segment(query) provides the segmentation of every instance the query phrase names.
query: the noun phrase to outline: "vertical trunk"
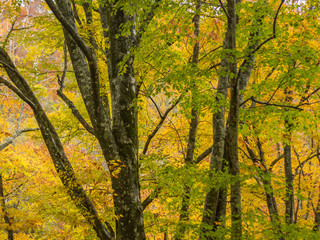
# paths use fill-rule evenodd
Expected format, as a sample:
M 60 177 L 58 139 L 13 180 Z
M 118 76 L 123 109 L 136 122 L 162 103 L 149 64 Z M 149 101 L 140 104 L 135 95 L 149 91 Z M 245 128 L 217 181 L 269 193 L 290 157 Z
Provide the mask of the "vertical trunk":
M 5 222 L 7 225 L 6 229 L 8 238 L 8 240 L 14 240 L 14 231 L 12 230 L 12 226 L 13 218 L 9 216 L 6 205 L 4 191 L 3 185 L 3 181 L 2 174 L 0 174 L 0 198 L 1 204 L 0 202 L 1 208 L 1 209 Z
M 292 166 L 291 155 L 291 145 L 286 143 L 285 142 L 284 153 L 284 162 L 285 170 L 286 188 L 286 192 L 285 209 L 286 223 L 288 224 L 292 224 L 293 222 L 294 201 L 294 197 L 293 180 Z
M 284 169 L 285 173 L 286 189 L 285 210 L 285 215 L 286 223 L 288 224 L 292 224 L 293 222 L 294 204 L 294 194 L 293 181 L 294 179 L 292 169 L 292 161 L 291 146 L 292 124 L 286 115 L 285 120 L 285 130 L 284 141 L 285 139 L 284 146 Z M 293 102 L 292 101 L 292 97 L 290 95 L 293 93 L 290 91 L 285 91 L 286 97 L 285 101 L 289 103 Z
M 231 93 L 230 106 L 229 121 L 228 130 L 226 138 L 226 155 L 229 162 L 229 172 L 232 176 L 234 181 L 231 185 L 231 201 L 230 199 L 231 207 L 231 221 L 232 219 L 231 238 L 234 239 L 241 239 L 242 235 L 241 199 L 240 174 L 239 166 L 238 149 L 238 133 L 239 111 L 239 84 L 237 74 L 237 60 L 235 55 L 236 43 L 236 0 L 229 0 L 227 9 L 228 15 L 228 19 L 227 36 L 226 40 L 227 44 L 227 47 L 230 51 L 230 57 L 228 63 L 228 71 L 229 81 L 231 85 Z
M 111 173 L 112 187 L 114 191 L 113 197 L 116 217 L 116 239 L 145 239 L 139 182 L 138 153 L 137 109 L 133 103 L 137 93 L 137 84 L 134 76 L 133 63 L 134 58 L 132 54 L 128 57 L 135 38 L 135 30 L 132 23 L 131 34 L 122 35 L 122 27 L 127 26 L 129 22 L 133 21 L 133 17 L 127 14 L 123 8 L 118 7 L 118 1 L 101 3 L 100 12 L 102 26 L 106 29 L 105 35 L 108 48 L 107 53 L 107 59 L 108 71 L 111 94 L 112 122 L 109 110 L 109 102 L 103 107 L 100 91 L 99 72 L 97 66 L 97 60 L 93 49 L 87 46 L 75 37 L 78 33 L 72 33 L 76 28 L 70 3 L 65 0 L 57 0 L 57 4 L 60 10 L 63 14 L 73 26 L 74 30 L 69 30 L 61 17 L 59 20 L 65 28 L 65 37 L 80 91 L 104 156 L 108 164 Z M 119 66 L 125 66 L 122 71 Z
M 264 156 L 264 152 L 262 148 L 262 145 L 258 137 L 257 144 L 259 151 L 259 160 L 258 158 L 254 152 L 249 146 L 249 144 L 246 144 L 246 147 L 250 157 L 254 164 L 255 163 L 259 163 L 262 167 L 263 168 L 257 170 L 257 171 L 262 182 L 266 198 L 267 205 L 270 217 L 271 222 L 273 227 L 273 231 L 277 239 L 282 240 L 284 240 L 281 229 L 280 221 L 277 206 L 276 200 L 274 196 L 274 192 L 272 184 L 270 177 L 270 173 L 266 165 L 266 162 Z M 248 143 L 248 141 L 246 137 L 244 137 L 245 141 Z
M 192 164 L 194 156 L 194 152 L 196 144 L 196 139 L 198 124 L 198 112 L 194 95 L 193 90 L 192 91 L 192 100 L 191 119 L 188 138 L 186 158 L 185 159 L 185 166 L 187 169 L 189 165 Z M 186 229 L 185 222 L 189 220 L 190 193 L 190 186 L 186 185 L 184 187 L 184 194 L 182 200 L 182 206 L 181 206 L 178 227 L 175 237 L 175 240 L 179 240 L 184 239 Z M 200 33 L 200 17 L 201 1 L 197 0 L 196 4 L 195 15 L 193 19 L 195 28 L 194 33 L 195 37 L 198 38 Z M 192 62 L 192 67 L 196 67 L 198 63 L 199 53 L 199 39 L 197 39 L 193 49 Z M 192 89 L 196 88 L 196 82 L 193 82 Z
M 107 66 L 110 68 L 109 82 L 110 81 L 112 105 L 112 115 L 113 123 L 112 130 L 115 141 L 119 151 L 120 164 L 122 165 L 120 172 L 112 176 L 112 186 L 114 191 L 113 200 L 114 198 L 115 215 L 118 216 L 116 223 L 116 235 L 118 240 L 133 239 L 145 239 L 139 182 L 138 155 L 137 110 L 133 105 L 133 101 L 136 96 L 136 92 L 137 88 L 132 64 L 133 57 L 129 58 L 126 63 L 126 68 L 123 74 L 120 71 L 119 66 L 130 51 L 129 39 L 125 36 L 115 37 L 120 34 L 121 25 L 125 25 L 129 20 L 122 9 L 118 9 L 112 15 L 110 25 L 113 26 L 109 29 L 110 49 L 110 59 L 111 65 Z
M 320 229 L 320 192 L 318 195 L 318 199 L 316 208 L 314 210 L 315 217 L 314 218 L 314 224 L 313 231 L 318 232 Z M 318 156 L 317 157 L 320 165 L 320 157 Z M 317 152 L 319 155 L 319 148 L 318 146 Z M 320 184 L 319 186 L 319 191 L 320 189 Z M 308 217 L 304 218 L 307 219 L 307 218 Z M 309 195 L 311 195 L 310 193 Z M 309 198 L 308 199 L 309 201 Z M 308 203 L 309 205 L 309 202 Z
M 113 121 L 112 131 L 117 147 L 122 167 L 119 173 L 112 177 L 112 185 L 114 192 L 113 200 L 114 198 L 115 214 L 119 217 L 116 223 L 116 233 L 117 239 L 122 240 L 132 239 L 141 240 L 145 239 L 145 236 L 141 201 L 139 179 L 138 154 L 138 138 L 137 115 L 137 108 L 134 103 L 137 93 L 137 85 L 134 74 L 133 64 L 134 56 L 129 56 L 134 40 L 134 34 L 135 30 L 132 23 L 131 34 L 125 35 L 122 34 L 122 27 L 127 25 L 134 20 L 132 16 L 128 15 L 123 9 L 115 7 L 111 2 L 109 6 L 113 11 L 108 13 L 110 22 L 109 35 L 110 49 L 110 59 L 108 63 L 111 94 L 112 106 L 112 123 Z M 124 70 L 119 69 L 122 64 L 126 64 Z
M 313 230 L 316 232 L 318 232 L 320 228 L 320 193 L 318 197 L 317 205 L 314 211 L 315 216 L 314 219 L 314 225 Z
M 225 123 L 225 112 L 224 101 L 226 100 L 227 94 L 228 79 L 226 75 L 227 71 L 226 67 L 228 59 L 227 55 L 221 60 L 221 73 L 219 78 L 216 96 L 216 103 L 219 107 L 217 112 L 213 114 L 213 148 L 211 156 L 210 165 L 210 169 L 217 173 L 223 170 L 223 164 L 225 145 L 225 136 L 226 132 Z M 226 191 L 219 186 L 212 186 L 212 187 L 206 196 L 201 226 L 201 236 L 207 239 L 213 239 L 205 236 L 208 231 L 210 225 L 213 227 L 212 232 L 220 225 L 220 219 L 217 212 L 219 211 L 218 207 L 219 199 L 221 200 L 220 193 Z M 224 42 L 223 49 L 226 49 L 226 34 Z

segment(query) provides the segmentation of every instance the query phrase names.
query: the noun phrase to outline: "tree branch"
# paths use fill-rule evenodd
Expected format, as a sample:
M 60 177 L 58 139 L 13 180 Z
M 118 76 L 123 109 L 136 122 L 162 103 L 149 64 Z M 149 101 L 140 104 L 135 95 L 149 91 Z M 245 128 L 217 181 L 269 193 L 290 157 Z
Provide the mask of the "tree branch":
M 0 83 L 4 84 L 6 86 L 10 89 L 16 94 L 25 102 L 33 109 L 35 109 L 35 107 L 33 103 L 33 102 L 26 97 L 21 91 L 8 81 L 6 80 L 1 76 L 0 77 Z
M 290 108 L 301 111 L 304 109 L 297 107 L 299 106 L 293 106 L 287 105 L 277 104 L 265 102 L 259 101 L 254 97 L 252 95 L 252 97 L 246 100 L 246 101 L 251 100 L 251 101 L 262 105 L 273 106 L 285 108 Z M 242 106 L 242 103 L 241 104 Z
M 303 167 L 304 164 L 311 160 L 315 157 L 316 157 L 320 156 L 320 155 L 319 151 L 318 153 L 316 153 L 310 156 L 299 164 L 296 168 L 295 171 L 294 178 L 298 173 L 298 169 Z
M 0 146 L 0 151 L 1 151 L 11 144 L 13 143 L 13 141 L 23 133 L 34 131 L 36 131 L 40 129 L 38 128 L 26 128 L 28 129 L 17 130 L 15 134 L 3 143 Z
M 276 23 L 278 16 L 279 13 L 281 8 L 285 1 L 286 0 L 281 0 L 281 2 L 277 10 L 273 23 L 273 35 L 265 40 L 260 44 L 252 51 L 249 53 L 252 54 L 256 52 L 265 44 L 271 40 L 275 38 L 276 38 Z
M 137 33 L 136 37 L 135 41 L 136 39 L 135 45 L 138 46 L 140 45 L 142 34 L 143 34 L 150 23 L 154 16 L 154 13 L 156 9 L 160 6 L 160 2 L 163 0 L 155 0 L 154 4 L 151 6 L 150 10 L 146 15 L 146 17 L 142 23 Z
M 229 14 L 227 12 L 221 0 L 219 0 L 220 5 L 222 8 L 224 12 L 228 19 L 230 18 Z
M 84 41 L 80 36 L 76 30 L 74 28 L 64 16 L 52 0 L 45 0 L 47 4 L 55 16 L 59 21 L 62 25 L 72 37 L 73 39 L 77 44 L 85 55 L 89 61 L 92 60 L 92 56 L 91 51 Z
M 195 159 L 194 163 L 198 164 L 199 163 L 208 156 L 210 155 L 208 154 L 211 154 L 213 147 L 214 146 L 211 146 L 202 153 Z
M 160 114 L 160 118 L 161 118 L 158 124 L 151 134 L 148 137 L 143 149 L 142 154 L 144 155 L 146 154 L 150 143 L 153 137 L 154 137 L 161 127 L 166 119 L 168 115 L 177 105 L 180 101 L 182 96 L 180 96 L 173 105 L 169 107 L 166 111 L 162 117 Z
M 155 189 L 154 192 L 153 192 L 147 197 L 146 198 L 142 203 L 141 206 L 142 204 L 142 210 L 144 211 L 153 201 L 153 200 L 157 198 L 161 190 L 161 187 L 159 187 Z
M 276 164 L 282 159 L 284 158 L 284 154 L 280 155 L 279 157 L 272 161 L 268 169 L 270 170 L 268 171 L 272 171 L 272 169 L 274 166 Z
M 61 89 L 59 89 L 58 91 L 57 89 L 57 94 L 67 105 L 71 110 L 73 114 L 87 131 L 93 135 L 95 136 L 95 132 L 93 128 L 93 127 L 90 126 L 82 116 L 72 101 L 63 93 Z

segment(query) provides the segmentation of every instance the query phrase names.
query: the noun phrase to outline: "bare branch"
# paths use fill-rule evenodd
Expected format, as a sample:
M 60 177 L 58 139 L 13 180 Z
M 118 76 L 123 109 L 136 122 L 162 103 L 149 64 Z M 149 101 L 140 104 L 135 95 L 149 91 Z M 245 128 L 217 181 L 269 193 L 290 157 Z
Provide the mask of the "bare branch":
M 89 48 L 81 37 L 78 33 L 70 23 L 61 12 L 52 0 L 45 0 L 47 4 L 56 17 L 62 25 L 68 32 L 69 33 L 80 48 L 87 58 L 89 60 L 93 59 L 92 58 L 92 55 L 90 50 Z
M 224 12 L 228 19 L 230 18 L 230 17 L 227 12 L 221 0 L 219 0 L 220 5 L 222 8 Z
M 76 5 L 74 0 L 71 0 L 71 2 L 74 14 L 75 19 L 80 26 L 82 25 L 81 19 L 79 17 Z
M 155 189 L 154 192 L 153 192 L 147 197 L 146 198 L 142 203 L 142 210 L 144 211 L 153 201 L 153 200 L 157 198 L 161 190 L 161 187 L 159 187 Z
M 221 65 L 221 62 L 214 64 L 207 69 L 210 70 L 214 68 L 216 68 L 216 67 Z
M 291 108 L 293 109 L 302 111 L 304 109 L 297 107 L 299 106 L 293 106 L 287 105 L 277 104 L 265 102 L 259 101 L 254 97 L 252 96 L 250 100 L 253 102 L 260 104 L 269 106 L 273 106 L 285 108 Z
M 298 171 L 300 167 L 301 169 L 304 165 L 306 163 L 316 157 L 320 156 L 320 153 L 318 152 L 312 155 L 312 153 L 308 158 L 303 161 L 296 167 L 294 177 L 298 174 Z
M 211 50 L 199 59 L 199 62 L 209 55 L 210 54 L 223 47 L 224 46 L 219 46 Z
M 93 128 L 93 127 L 90 126 L 82 116 L 72 101 L 63 93 L 61 89 L 59 89 L 58 91 L 57 89 L 57 94 L 68 106 L 71 110 L 73 114 L 87 131 L 93 135 L 95 136 L 95 132 Z
M 143 156 L 144 155 L 146 154 L 150 143 L 153 137 L 154 137 L 161 127 L 166 119 L 168 115 L 177 105 L 180 101 L 182 96 L 180 96 L 175 102 L 175 103 L 170 106 L 166 111 L 163 116 L 160 116 L 161 118 L 158 124 L 151 134 L 148 137 L 142 152 Z
M 198 164 L 199 163 L 204 159 L 211 154 L 213 146 L 211 146 L 202 153 L 195 159 L 194 163 Z
M 66 41 L 64 44 L 64 67 L 61 79 L 57 75 L 58 79 L 58 83 L 60 87 L 61 88 L 56 91 L 58 96 L 64 101 L 71 110 L 73 114 L 87 131 L 93 135 L 95 136 L 95 132 L 93 128 L 87 122 L 82 116 L 74 104 L 63 92 L 64 82 L 66 74 L 67 68 L 67 50 Z
M 0 85 L 1 83 L 3 84 L 13 91 L 16 94 L 24 101 L 33 109 L 35 108 L 33 102 L 26 97 L 21 91 L 8 81 L 6 80 L 1 76 L 0 77 Z
M 151 100 L 155 107 L 160 117 L 161 118 L 162 118 L 162 114 L 158 106 L 154 100 L 150 95 L 149 98 Z
M 272 169 L 274 166 L 276 164 L 282 159 L 284 158 L 284 154 L 280 155 L 279 157 L 272 161 L 268 169 L 270 170 L 268 171 L 272 171 Z
M 7 44 L 11 34 L 14 29 L 14 26 L 17 20 L 17 18 L 15 19 L 14 20 L 9 31 L 8 32 L 2 45 L 2 47 L 5 47 Z
M 28 129 L 17 130 L 15 134 L 0 145 L 0 151 L 1 151 L 11 144 L 13 143 L 13 141 L 23 133 L 34 131 L 36 131 L 40 129 L 38 128 L 26 128 Z
M 273 35 L 265 40 L 260 44 L 252 51 L 249 53 L 252 54 L 256 52 L 265 44 L 271 40 L 275 38 L 276 38 L 276 22 L 281 8 L 285 1 L 286 0 L 281 0 L 281 2 L 277 10 L 276 14 L 274 18 L 273 25 Z

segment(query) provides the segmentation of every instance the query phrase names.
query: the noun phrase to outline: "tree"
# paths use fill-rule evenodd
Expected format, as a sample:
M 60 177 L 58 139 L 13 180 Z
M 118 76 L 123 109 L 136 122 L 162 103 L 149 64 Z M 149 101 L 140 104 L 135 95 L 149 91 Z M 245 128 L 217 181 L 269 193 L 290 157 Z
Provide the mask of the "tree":
M 17 67 L 22 63 L 14 59 L 8 52 L 4 44 L 0 49 L 0 62 L 8 77 L 2 76 L 0 82 L 8 87 L 31 107 L 60 179 L 74 203 L 100 239 L 147 239 L 144 220 L 165 238 L 173 234 L 176 239 L 193 237 L 200 234 L 200 239 L 213 239 L 230 233 L 223 228 L 229 215 L 231 219 L 230 238 L 241 239 L 253 234 L 242 224 L 255 222 L 255 218 L 249 219 L 251 197 L 255 196 L 254 206 L 258 208 L 256 202 L 262 203 L 262 210 L 268 209 L 268 217 L 259 223 L 260 228 L 274 238 L 281 239 L 295 229 L 292 223 L 298 221 L 301 187 L 304 164 L 317 156 L 313 148 L 309 157 L 297 136 L 307 134 L 294 123 L 307 118 L 296 112 L 306 108 L 308 101 L 313 99 L 319 89 L 313 81 L 295 83 L 296 79 L 307 72 L 303 68 L 315 65 L 316 51 L 312 51 L 312 59 L 300 53 L 287 37 L 286 32 L 297 29 L 298 17 L 306 16 L 308 11 L 299 14 L 283 1 L 276 2 L 226 1 L 227 5 L 222 2 L 200 1 L 93 1 L 45 0 L 54 17 L 51 22 L 63 36 L 57 36 L 57 54 L 63 56 L 64 64 L 62 74 L 58 74 L 58 85 L 57 94 L 68 107 L 84 129 L 96 139 L 110 174 L 114 213 L 105 219 L 101 217 L 98 205 L 88 189 L 72 165 L 61 136 L 60 124 L 47 116 L 48 112 L 32 85 L 32 77 Z M 75 98 L 69 94 L 71 78 L 76 81 L 81 103 L 74 102 Z M 281 172 L 271 171 L 276 168 L 282 170 L 277 164 L 281 159 L 285 160 L 285 180 L 280 178 Z M 281 149 L 276 157 L 272 153 L 279 142 L 285 144 L 284 155 Z M 278 193 L 282 186 L 275 184 L 276 179 L 285 184 L 286 197 Z M 277 118 L 279 129 L 271 128 L 272 117 Z M 212 124 L 208 124 L 208 108 L 213 116 Z M 212 153 L 209 167 L 206 162 L 200 162 Z M 228 208 L 227 194 L 230 185 L 230 212 Z M 287 224 L 282 224 L 282 216 L 287 212 Z M 285 209 L 281 204 L 280 197 L 286 198 Z M 200 206 L 204 202 L 204 210 L 194 206 L 196 201 Z M 299 187 L 295 186 L 295 176 L 299 176 Z M 315 214 L 315 225 L 319 226 L 319 216 Z M 154 200 L 153 209 L 145 210 Z M 305 42 L 311 49 L 315 49 L 311 42 Z M 254 182 L 254 187 L 248 187 L 246 182 Z M 143 202 L 141 194 L 149 193 Z M 75 73 L 67 76 L 68 68 Z M 168 221 L 160 222 L 163 215 Z M 70 59 L 73 68 L 67 67 Z M 316 214 L 319 207 L 313 207 Z M 262 123 L 260 118 L 269 120 Z M 290 67 L 295 60 L 295 68 Z M 144 95 L 149 100 L 141 100 Z M 154 213 L 156 208 L 162 213 Z M 284 98 L 283 93 L 291 96 Z M 272 227 L 273 233 L 268 232 Z
M 14 86 L 2 77 L 1 82 L 10 88 L 32 108 L 43 137 L 62 182 L 67 189 L 69 194 L 85 217 L 92 225 L 100 239 L 112 239 L 116 235 L 118 239 L 145 239 L 139 181 L 137 119 L 137 108 L 133 102 L 139 90 L 134 76 L 133 63 L 134 56 L 132 52 L 133 48 L 139 45 L 141 36 L 153 16 L 153 11 L 158 5 L 157 1 L 153 3 L 151 8 L 144 8 L 147 13 L 139 29 L 135 29 L 134 14 L 126 11 L 119 1 L 111 3 L 106 1 L 100 3 L 99 8 L 100 18 L 105 34 L 107 61 L 111 93 L 111 110 L 107 96 L 103 100 L 100 91 L 100 83 L 98 63 L 94 47 L 94 41 L 91 37 L 91 43 L 86 43 L 84 39 L 79 35 L 74 18 L 76 9 L 73 10 L 69 1 L 59 1 L 55 2 L 48 0 L 47 4 L 63 26 L 65 39 L 73 66 L 78 84 L 94 130 L 94 134 L 98 140 L 112 176 L 113 198 L 115 209 L 115 213 L 118 218 L 114 232 L 109 224 L 105 225 L 99 218 L 95 208 L 75 176 L 74 171 L 65 153 L 60 139 L 56 131 L 41 105 L 25 79 L 18 71 L 4 48 L 1 48 L 1 62 Z M 86 12 L 86 22 L 91 23 L 93 7 L 89 2 L 83 5 Z M 123 26 L 128 27 L 128 33 L 123 33 Z M 114 167 L 115 163 L 121 164 L 119 169 Z M 61 86 L 63 86 L 63 79 L 61 79 Z

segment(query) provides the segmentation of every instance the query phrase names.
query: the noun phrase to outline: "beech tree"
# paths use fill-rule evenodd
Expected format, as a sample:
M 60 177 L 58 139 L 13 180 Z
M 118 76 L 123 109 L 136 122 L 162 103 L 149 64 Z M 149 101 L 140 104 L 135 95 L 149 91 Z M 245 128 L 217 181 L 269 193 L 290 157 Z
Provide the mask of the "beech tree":
M 100 220 L 96 210 L 82 187 L 77 180 L 73 169 L 66 155 L 59 137 L 55 129 L 25 78 L 21 75 L 3 47 L 0 51 L 0 60 L 13 85 L 1 76 L 1 82 L 11 89 L 32 108 L 47 147 L 63 185 L 67 188 L 69 194 L 84 216 L 94 229 L 100 239 L 145 239 L 142 210 L 146 207 L 141 201 L 139 182 L 138 151 L 137 108 L 134 103 L 138 93 L 138 85 L 135 79 L 133 64 L 134 57 L 132 50 L 140 44 L 140 39 L 148 24 L 152 20 L 154 12 L 160 1 L 150 2 L 151 7 L 145 7 L 145 16 L 139 16 L 142 21 L 136 26 L 134 13 L 125 9 L 131 6 L 118 1 L 111 2 L 105 1 L 99 3 L 99 11 L 101 24 L 104 30 L 109 81 L 111 92 L 111 104 L 107 96 L 103 97 L 100 91 L 100 79 L 94 39 L 89 37 L 89 43 L 81 37 L 77 29 L 75 17 L 77 15 L 76 8 L 73 9 L 70 1 L 55 1 L 50 0 L 45 1 L 63 28 L 65 40 L 82 97 L 89 115 L 92 126 L 92 132 L 99 142 L 111 174 L 115 215 L 119 216 L 114 231 L 109 223 L 104 223 Z M 83 4 L 87 23 L 91 23 L 93 6 L 88 2 Z M 89 124 L 84 122 L 83 117 L 77 116 L 88 130 Z M 116 162 L 122 166 L 118 169 L 111 166 Z M 64 81 L 63 76 L 60 80 L 61 90 L 63 87 Z M 128 32 L 123 32 L 125 27 Z
M 15 60 L 6 47 L 10 32 L 14 30 L 14 22 L 0 49 L 0 64 L 7 74 L 0 77 L 0 83 L 10 89 L 32 109 L 36 120 L 59 177 L 73 203 L 93 229 L 99 239 L 147 239 L 145 221 L 167 240 L 169 235 L 176 239 L 214 239 L 221 238 L 242 239 L 253 237 L 256 231 L 261 238 L 266 231 L 274 239 L 286 239 L 286 235 L 298 228 L 291 226 L 301 219 L 308 218 L 308 212 L 299 213 L 304 201 L 314 213 L 314 231 L 319 230 L 319 200 L 312 202 L 312 196 L 316 191 L 308 189 L 308 199 L 300 198 L 304 176 L 303 167 L 319 155 L 319 148 L 317 144 L 307 147 L 301 136 L 309 136 L 308 130 L 313 129 L 312 141 L 317 142 L 315 126 L 298 129 L 298 125 L 312 117 L 317 118 L 316 109 L 307 109 L 306 106 L 313 104 L 320 88 L 311 76 L 306 76 L 309 66 L 315 76 L 319 73 L 316 44 L 301 37 L 311 27 L 305 24 L 296 32 L 298 23 L 305 17 L 311 20 L 314 1 L 301 4 L 305 8 L 288 4 L 284 1 L 242 1 L 238 0 L 216 1 L 171 1 L 151 0 L 141 1 L 105 0 L 99 1 L 45 0 L 47 8 L 63 35 L 59 37 L 59 53 L 63 58 L 63 72 L 57 76 L 57 94 L 87 132 L 96 139 L 110 174 L 114 214 L 106 222 L 101 216 L 95 201 L 77 175 L 77 171 L 68 158 L 57 124 L 49 117 L 41 98 L 37 97 L 28 75 L 18 69 L 21 62 Z M 82 111 L 68 96 L 67 69 L 71 70 L 86 111 Z M 155 157 L 151 181 L 145 179 L 145 174 L 138 174 Z M 165 209 L 161 214 L 144 214 L 146 210 L 157 198 L 161 198 L 154 208 Z M 265 221 L 260 223 L 261 233 L 254 229 L 259 211 L 265 214 Z M 290 38 L 304 42 L 309 47 L 307 55 L 303 46 L 295 46 L 288 37 L 290 33 Z M 146 96 L 152 107 L 139 103 L 141 95 Z M 255 206 L 255 215 L 251 220 L 248 216 L 251 205 Z M 142 199 L 141 194 L 147 184 L 149 195 Z M 164 198 L 174 201 L 177 205 L 161 202 Z M 152 112 L 149 119 L 138 112 Z M 227 217 L 231 217 L 231 228 L 225 228 L 228 223 Z M 182 121 L 178 127 L 172 122 L 178 119 Z M 171 219 L 164 223 L 160 221 L 161 217 Z M 211 154 L 210 163 L 203 160 Z M 284 163 L 281 168 L 277 163 L 283 159 Z M 272 121 L 277 121 L 278 128 L 274 127 Z M 282 182 L 283 188 L 279 187 L 276 181 Z M 0 197 L 4 197 L 0 183 Z M 208 121 L 208 111 L 213 118 Z M 283 197 L 285 206 L 280 205 Z M 307 181 L 316 184 L 312 178 Z M 277 147 L 277 157 L 273 156 Z M 310 39 L 317 34 L 312 32 Z M 310 164 L 309 169 L 317 168 Z M 255 187 L 250 188 L 248 182 Z

